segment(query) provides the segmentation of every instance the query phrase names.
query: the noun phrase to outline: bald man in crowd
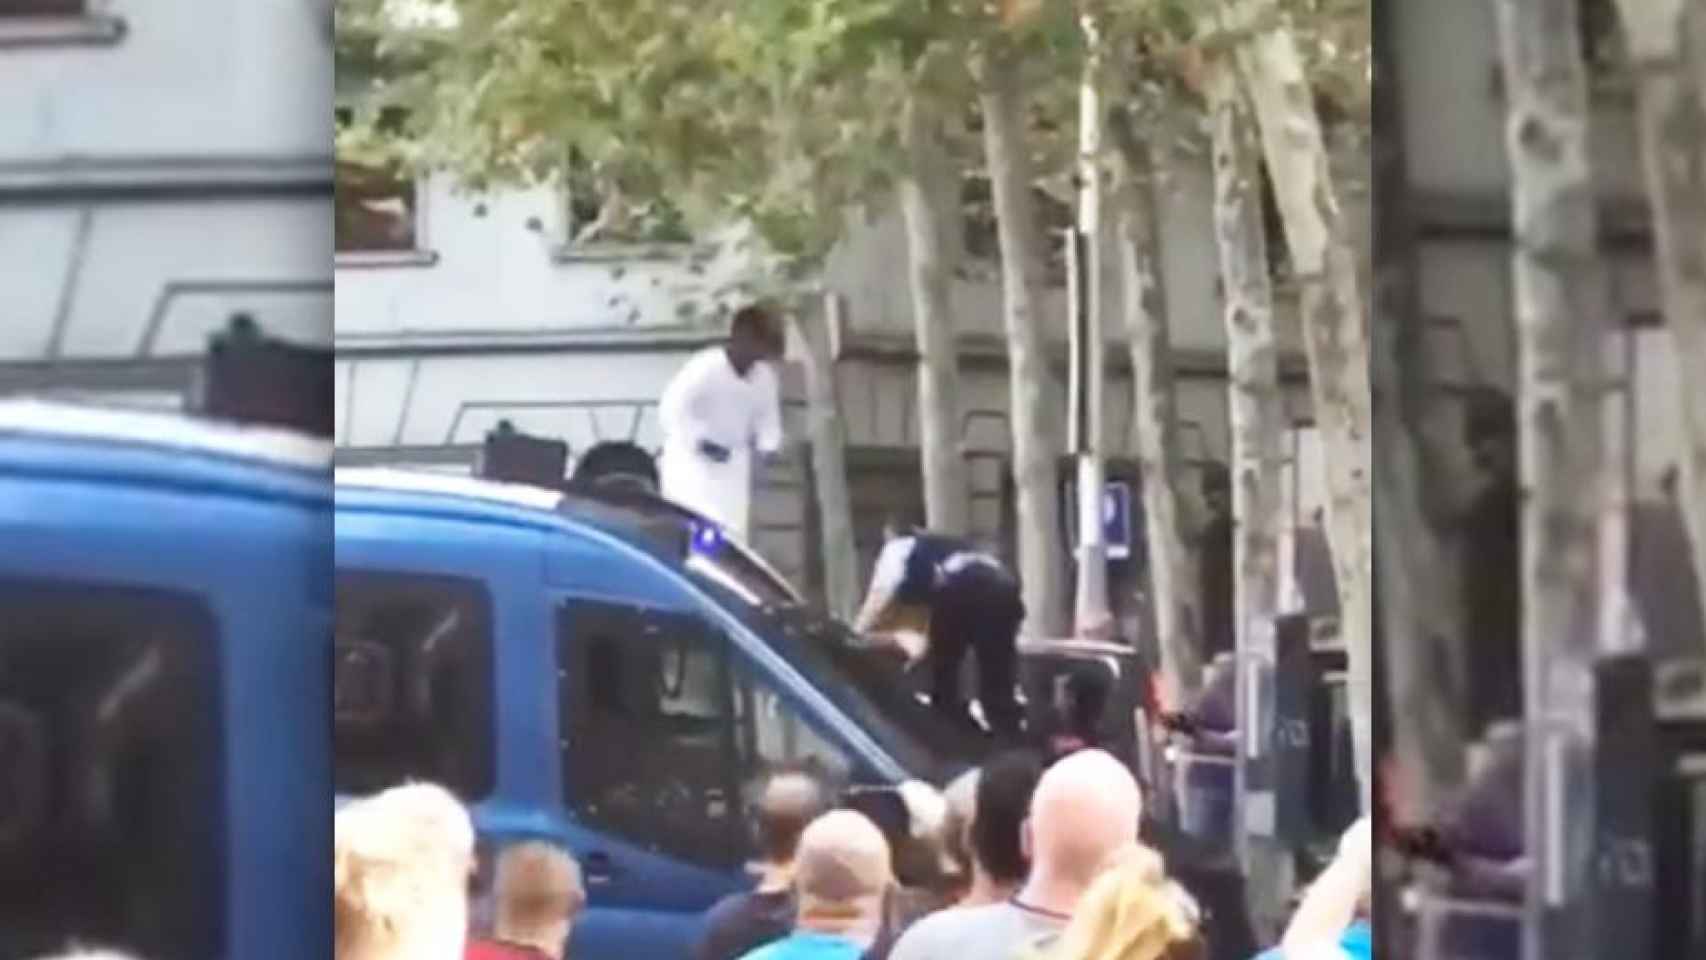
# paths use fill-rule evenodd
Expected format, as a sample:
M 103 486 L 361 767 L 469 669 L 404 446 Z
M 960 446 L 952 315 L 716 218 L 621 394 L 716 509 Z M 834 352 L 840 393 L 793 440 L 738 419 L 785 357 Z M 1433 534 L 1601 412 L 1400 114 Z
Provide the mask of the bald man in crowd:
M 1137 844 L 1141 804 L 1139 786 L 1129 771 L 1109 753 L 1094 749 L 1077 752 L 1057 762 L 1043 774 L 1032 797 L 1029 817 L 1022 826 L 1023 846 L 1032 861 L 1025 882 L 1011 900 L 989 905 L 951 909 L 921 920 L 901 938 L 891 955 L 892 960 L 952 960 L 1014 957 L 1042 941 L 1049 941 L 1062 931 L 1083 894 L 1113 856 Z
M 890 849 L 880 829 L 862 814 L 845 809 L 828 812 L 811 823 L 801 835 L 794 865 L 794 886 L 799 910 L 792 935 L 747 954 L 745 960 L 860 960 L 876 940 L 883 921 L 885 899 L 894 882 Z
M 769 777 L 759 799 L 755 827 L 755 843 L 762 859 L 756 866 L 759 881 L 751 892 L 727 896 L 710 909 L 692 953 L 693 960 L 733 960 L 765 944 L 781 939 L 792 929 L 796 915 L 796 903 L 792 888 L 795 856 L 803 830 L 826 810 L 826 792 L 816 779 L 805 773 L 788 772 Z

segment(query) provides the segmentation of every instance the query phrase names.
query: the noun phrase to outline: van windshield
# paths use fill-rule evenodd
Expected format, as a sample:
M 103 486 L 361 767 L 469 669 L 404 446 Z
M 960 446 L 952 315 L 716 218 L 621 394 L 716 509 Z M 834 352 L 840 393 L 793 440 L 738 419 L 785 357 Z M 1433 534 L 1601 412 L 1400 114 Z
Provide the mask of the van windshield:
M 148 957 L 212 957 L 222 943 L 221 833 L 218 630 L 209 612 L 189 597 L 82 583 L 0 580 L 0 918 L 0 957 L 48 955 L 71 941 L 106 943 Z
M 690 574 L 725 600 L 726 606 L 759 632 L 777 653 L 818 683 L 819 690 L 845 712 L 915 778 L 941 783 L 977 761 L 990 749 L 987 739 L 942 721 L 916 693 L 919 683 L 894 657 L 861 648 L 849 627 L 805 606 L 791 588 L 735 545 L 694 541 L 685 565 Z

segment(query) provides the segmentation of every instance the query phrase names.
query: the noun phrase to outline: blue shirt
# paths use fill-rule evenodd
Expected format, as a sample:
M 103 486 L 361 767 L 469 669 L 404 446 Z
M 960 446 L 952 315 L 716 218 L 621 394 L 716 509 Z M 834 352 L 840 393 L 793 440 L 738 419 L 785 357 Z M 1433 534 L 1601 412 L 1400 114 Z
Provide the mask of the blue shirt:
M 1340 940 L 1339 946 L 1349 960 L 1372 960 L 1372 930 L 1366 922 L 1358 921 L 1350 926 Z M 1259 954 L 1256 960 L 1283 960 L 1283 955 L 1278 947 Z
M 1371 928 L 1368 923 L 1360 921 L 1349 926 L 1339 946 L 1354 960 L 1372 960 L 1373 954 Z
M 860 960 L 864 952 L 862 947 L 843 937 L 827 934 L 802 931 L 748 953 L 742 960 Z

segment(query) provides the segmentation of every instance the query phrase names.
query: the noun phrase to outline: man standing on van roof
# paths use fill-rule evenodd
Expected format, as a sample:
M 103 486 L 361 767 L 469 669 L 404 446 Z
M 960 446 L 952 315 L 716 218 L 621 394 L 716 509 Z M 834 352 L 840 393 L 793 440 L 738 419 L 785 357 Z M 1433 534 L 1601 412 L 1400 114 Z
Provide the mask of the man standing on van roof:
M 1010 739 L 1020 734 L 1021 712 L 1014 695 L 1018 666 L 1017 635 L 1026 613 L 1017 581 L 998 560 L 959 538 L 919 531 L 903 534 L 891 524 L 890 537 L 876 562 L 867 596 L 853 626 L 861 634 L 881 634 L 902 627 L 922 625 L 929 641 L 922 654 L 930 669 L 929 689 L 932 708 L 957 724 L 970 721 L 959 695 L 959 672 L 968 648 L 974 652 L 979 676 L 979 701 L 990 731 Z
M 781 355 L 783 338 L 772 315 L 763 306 L 750 305 L 736 312 L 727 341 L 696 353 L 668 384 L 659 401 L 658 416 L 664 442 L 660 465 L 661 493 L 665 498 L 710 518 L 743 542 L 748 539 L 753 452 L 777 453 L 783 445 L 778 382 L 771 364 Z

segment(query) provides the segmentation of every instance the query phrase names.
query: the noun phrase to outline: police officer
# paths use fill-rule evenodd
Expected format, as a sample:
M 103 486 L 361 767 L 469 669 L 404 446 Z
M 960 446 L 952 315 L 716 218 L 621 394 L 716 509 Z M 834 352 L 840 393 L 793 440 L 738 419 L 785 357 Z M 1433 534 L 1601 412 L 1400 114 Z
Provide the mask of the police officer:
M 930 700 L 934 709 L 957 724 L 970 721 L 958 690 L 959 669 L 968 649 L 974 651 L 978 672 L 978 693 L 985 720 L 993 732 L 1009 739 L 1019 736 L 1022 714 L 1014 695 L 1018 667 L 1017 634 L 1026 614 L 1017 581 L 998 560 L 961 538 L 917 530 L 905 531 L 890 523 L 887 541 L 874 567 L 870 588 L 853 628 L 861 634 L 893 632 L 899 629 L 925 634 L 927 641 L 923 648 L 905 648 L 913 659 L 921 657 L 928 663 Z

